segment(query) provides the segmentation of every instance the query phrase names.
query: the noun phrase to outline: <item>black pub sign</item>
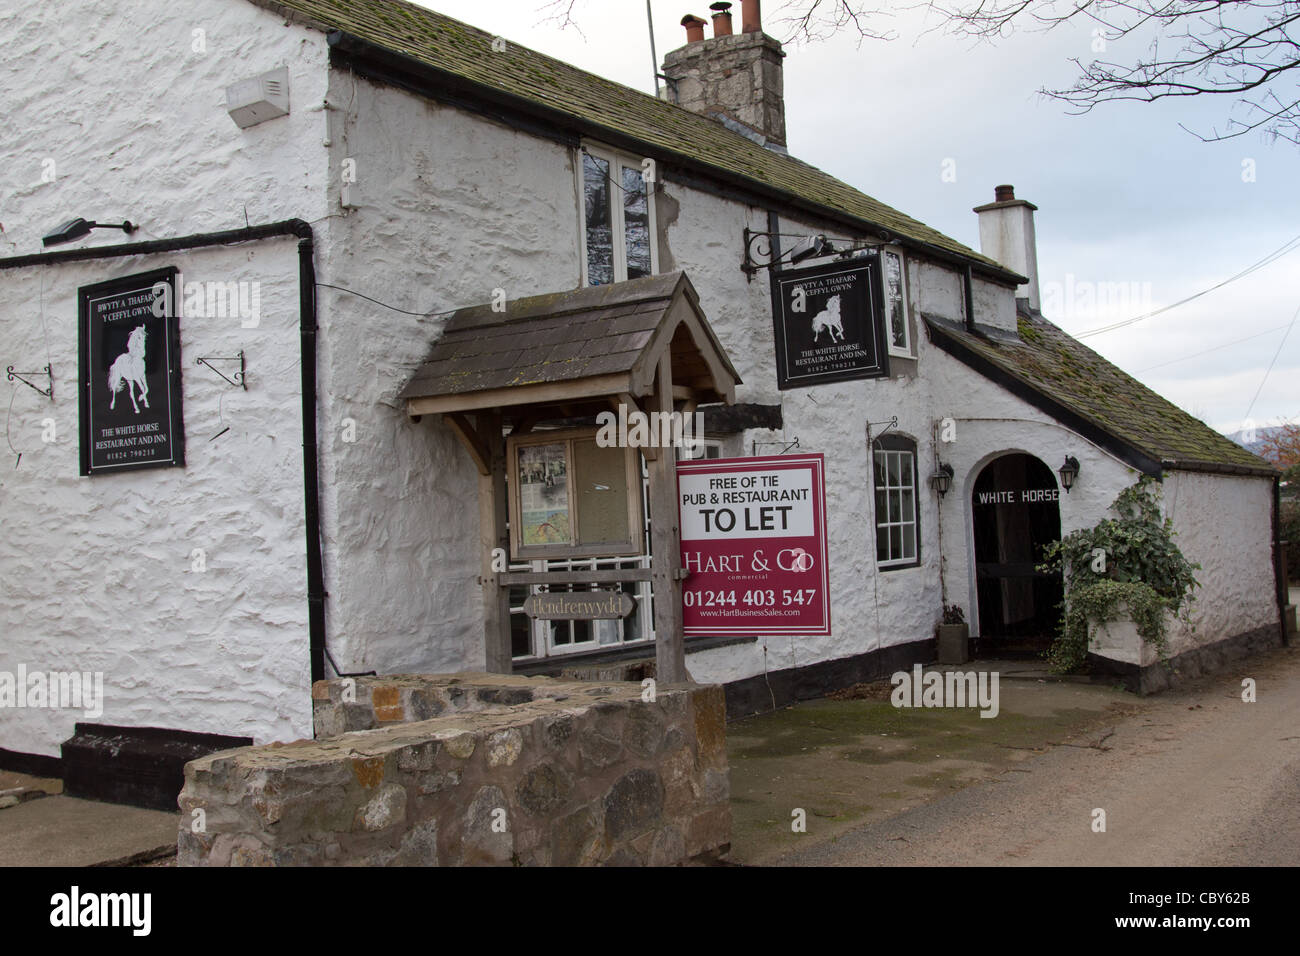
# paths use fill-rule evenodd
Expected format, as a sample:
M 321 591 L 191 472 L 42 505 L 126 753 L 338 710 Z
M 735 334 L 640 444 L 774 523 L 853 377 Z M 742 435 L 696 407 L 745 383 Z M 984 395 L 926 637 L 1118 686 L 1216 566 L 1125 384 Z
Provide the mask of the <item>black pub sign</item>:
M 185 465 L 181 395 L 179 321 L 175 311 L 177 270 L 173 267 L 107 281 L 79 288 L 79 358 L 80 468 L 82 476 L 144 468 Z
M 889 374 L 883 322 L 883 301 L 878 257 L 873 257 L 778 273 L 774 280 L 775 301 L 774 322 L 778 387 L 784 389 L 849 379 L 883 377 Z

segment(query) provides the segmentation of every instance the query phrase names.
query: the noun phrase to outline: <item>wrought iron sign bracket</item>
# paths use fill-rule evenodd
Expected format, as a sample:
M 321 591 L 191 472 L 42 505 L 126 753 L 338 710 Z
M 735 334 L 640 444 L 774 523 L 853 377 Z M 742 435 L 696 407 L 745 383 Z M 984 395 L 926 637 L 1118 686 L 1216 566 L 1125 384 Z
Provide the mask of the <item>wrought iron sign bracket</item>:
M 245 372 L 245 358 L 244 353 L 241 349 L 234 357 L 197 357 L 196 365 L 208 367 L 224 380 L 231 385 L 240 387 L 247 391 Z M 233 379 L 211 364 L 213 362 L 239 362 L 239 370 L 233 373 Z
M 763 269 L 774 269 L 783 265 L 795 265 L 807 259 L 836 255 L 845 258 L 864 251 L 874 250 L 895 240 L 888 232 L 881 231 L 875 239 L 830 239 L 823 235 L 812 236 L 774 232 L 761 232 L 745 227 L 743 231 L 744 253 L 741 268 L 750 283 L 756 274 Z M 778 256 L 775 260 L 772 255 L 772 242 L 774 238 L 812 239 L 812 244 L 803 249 Z
M 51 365 L 46 365 L 43 370 L 32 372 L 14 372 L 14 366 L 7 366 L 7 380 L 12 381 L 16 379 L 53 400 L 53 387 Z M 48 388 L 42 389 L 23 376 L 36 376 L 44 374 L 48 379 Z
M 799 439 L 797 436 L 793 441 L 787 442 L 783 440 L 777 441 L 763 441 L 753 440 L 751 444 L 751 454 L 757 456 L 757 447 L 760 445 L 779 445 L 783 446 L 778 454 L 783 455 L 792 449 L 799 447 Z
M 892 429 L 898 428 L 898 420 L 897 416 L 893 416 L 888 421 L 869 422 L 867 426 L 868 432 L 868 444 L 881 437 Z M 879 425 L 886 426 L 877 434 L 873 434 L 873 429 Z

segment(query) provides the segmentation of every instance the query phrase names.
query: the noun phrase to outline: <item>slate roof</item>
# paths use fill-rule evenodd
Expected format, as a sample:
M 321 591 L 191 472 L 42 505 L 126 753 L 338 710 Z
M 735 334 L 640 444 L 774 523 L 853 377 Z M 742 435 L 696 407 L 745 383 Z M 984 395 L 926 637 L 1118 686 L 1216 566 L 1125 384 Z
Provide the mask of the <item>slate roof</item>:
M 645 145 L 648 155 L 669 159 L 676 156 L 710 168 L 725 181 L 738 184 L 751 183 L 786 195 L 869 230 L 883 229 L 903 239 L 966 259 L 982 272 L 1012 282 L 1021 278 L 987 257 L 804 162 L 766 148 L 714 120 L 513 43 L 503 53 L 491 50 L 492 35 L 442 14 L 399 0 L 250 0 L 257 5 L 326 31 L 338 30 L 451 75 L 574 120 L 574 129 L 603 129 Z
M 931 340 L 950 354 L 1035 404 L 1081 434 L 1114 451 L 1140 469 L 1157 475 L 1161 469 L 1220 471 L 1274 475 L 1272 466 L 1159 395 L 1039 315 L 1020 315 L 1018 325 L 1019 337 L 994 337 L 969 331 L 957 324 L 926 317 Z
M 454 395 L 536 384 L 573 381 L 634 371 L 674 304 L 684 295 L 698 311 L 698 296 L 683 273 L 677 272 L 566 292 L 538 295 L 510 301 L 506 312 L 494 312 L 490 304 L 471 307 L 453 313 L 427 358 L 399 393 L 399 399 Z M 739 378 L 702 316 L 698 326 L 723 370 L 738 384 Z M 665 344 L 672 339 L 672 329 L 668 329 Z

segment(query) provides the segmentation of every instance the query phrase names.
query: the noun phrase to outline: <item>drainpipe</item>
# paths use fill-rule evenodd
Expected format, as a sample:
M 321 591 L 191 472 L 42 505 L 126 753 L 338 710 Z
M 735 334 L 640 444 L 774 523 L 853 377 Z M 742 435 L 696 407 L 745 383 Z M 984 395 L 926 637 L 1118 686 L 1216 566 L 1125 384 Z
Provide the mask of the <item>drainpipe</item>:
M 965 320 L 965 330 L 972 333 L 976 332 L 974 315 L 972 281 L 972 270 L 969 264 L 965 267 L 964 276 Z
M 1286 563 L 1281 537 L 1280 516 L 1280 475 L 1274 475 L 1273 480 L 1272 525 L 1274 548 L 1274 563 L 1276 587 L 1276 596 L 1279 612 L 1282 646 L 1290 645 L 1285 612 L 1289 601 L 1289 583 L 1284 570 Z
M 300 292 L 300 341 L 302 400 L 304 488 L 309 625 L 310 669 L 313 682 L 324 678 L 325 642 L 324 590 L 319 511 L 316 370 L 317 307 L 313 231 L 311 225 L 300 219 L 291 219 L 252 227 L 173 238 L 0 258 L 0 270 L 42 265 L 163 253 L 288 236 L 298 236 Z

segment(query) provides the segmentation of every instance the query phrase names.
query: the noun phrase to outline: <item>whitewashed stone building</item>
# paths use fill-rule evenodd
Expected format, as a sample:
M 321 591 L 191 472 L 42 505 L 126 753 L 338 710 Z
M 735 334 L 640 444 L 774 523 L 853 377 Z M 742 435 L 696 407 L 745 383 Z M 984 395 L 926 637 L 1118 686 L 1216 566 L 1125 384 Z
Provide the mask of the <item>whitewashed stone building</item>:
M 934 631 L 945 603 L 963 607 L 984 650 L 1049 631 L 1060 583 L 1030 576 L 1036 544 L 1097 521 L 1118 492 L 1144 473 L 1160 478 L 1182 549 L 1203 567 L 1197 631 L 1174 634 L 1175 667 L 1281 639 L 1274 551 L 1275 473 L 1071 339 L 1039 315 L 1032 207 L 1006 190 L 980 209 L 980 254 L 789 155 L 785 137 L 781 46 L 761 32 L 754 1 L 733 33 L 728 12 L 666 59 L 663 97 L 633 91 L 411 4 L 376 0 L 131 0 L 19 6 L 1 15 L 0 101 L 10 122 L 0 214 L 0 346 L 11 371 L 5 467 L 0 468 L 0 671 L 103 673 L 102 713 L 13 702 L 0 712 L 0 755 L 8 765 L 52 768 L 76 721 L 274 740 L 311 736 L 311 681 L 336 674 L 504 670 L 535 673 L 654 657 L 648 583 L 637 584 L 638 610 L 620 622 L 529 621 L 512 591 L 508 661 L 484 637 L 494 586 L 482 583 L 478 470 L 441 415 L 414 416 L 408 385 L 458 309 L 682 272 L 738 380 L 732 404 L 706 407 L 706 456 L 824 454 L 832 621 L 830 636 L 688 638 L 686 664 L 694 680 L 726 684 L 730 714 L 749 713 L 934 658 Z M 84 473 L 82 392 L 100 387 L 77 371 L 104 356 L 78 354 L 82 289 L 175 269 L 176 365 L 150 367 L 174 393 L 174 466 Z M 869 262 L 880 278 L 880 371 L 804 384 L 778 380 L 777 281 L 790 269 Z M 71 218 L 135 224 L 129 236 L 107 228 L 42 252 L 41 238 Z M 1007 489 L 1042 492 L 1033 508 L 980 512 L 977 496 Z M 1112 654 L 1136 685 L 1169 670 L 1127 648 Z M 1073 489 L 1058 494 L 1057 470 L 1068 456 L 1079 465 Z M 928 479 L 951 473 L 945 496 Z

